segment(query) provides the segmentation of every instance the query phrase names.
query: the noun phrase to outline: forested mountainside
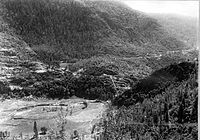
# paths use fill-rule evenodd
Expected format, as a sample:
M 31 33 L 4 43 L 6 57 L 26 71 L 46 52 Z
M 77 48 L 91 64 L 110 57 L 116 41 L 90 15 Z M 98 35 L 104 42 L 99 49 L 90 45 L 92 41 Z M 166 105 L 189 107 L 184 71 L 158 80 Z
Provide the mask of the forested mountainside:
M 95 120 L 95 126 L 103 128 L 101 133 L 106 140 L 131 139 L 141 139 L 164 140 L 172 139 L 179 140 L 186 139 L 197 140 L 197 121 L 198 87 L 197 77 L 198 65 L 198 50 L 191 49 L 196 40 L 195 34 L 196 30 L 195 26 L 189 22 L 184 24 L 182 19 L 175 18 L 176 24 L 170 17 L 166 19 L 156 15 L 154 17 L 132 9 L 118 1 L 62 0 L 2 0 L 0 4 L 0 93 L 2 109 L 0 115 L 0 131 L 2 126 L 8 126 L 10 130 L 17 134 L 22 135 L 23 130 L 30 133 L 33 130 L 29 120 L 34 120 L 34 134 L 33 139 L 39 135 L 37 129 L 35 119 L 40 126 L 44 125 L 45 135 L 52 139 L 66 139 L 64 132 L 66 124 L 68 129 L 77 128 L 82 130 L 88 128 L 87 133 L 90 133 L 90 126 L 94 128 L 91 122 Z M 69 113 L 68 107 L 74 104 L 75 108 L 75 115 L 62 117 L 62 108 L 68 106 L 65 113 Z M 59 131 L 50 131 L 50 123 L 57 127 L 51 119 L 55 117 L 58 121 Z M 83 102 L 77 104 L 77 96 Z M 99 121 L 99 115 L 106 115 L 100 118 L 103 121 Z M 76 124 L 76 127 L 68 127 L 72 124 Z M 60 112 L 57 112 L 57 107 L 61 107 Z M 50 107 L 55 105 L 56 109 Z
M 19 42 L 15 44 L 3 42 L 0 48 L 5 49 L 3 46 L 7 44 L 9 48 L 18 51 L 17 59 L 13 61 L 17 68 L 11 66 L 7 68 L 8 63 L 2 59 L 2 66 L 10 71 L 3 71 L 2 79 L 9 79 L 14 77 L 8 73 L 15 73 L 17 79 L 26 79 L 26 75 L 36 70 L 43 70 L 50 66 L 54 66 L 58 67 L 61 60 L 66 64 L 68 71 L 75 72 L 81 69 L 86 70 L 96 66 L 99 69 L 105 69 L 112 71 L 123 77 L 131 76 L 133 78 L 138 80 L 146 77 L 155 71 L 173 63 L 178 63 L 189 59 L 192 60 L 198 56 L 198 52 L 194 50 L 186 52 L 189 46 L 183 40 L 179 40 L 179 36 L 171 33 L 161 22 L 141 12 L 132 9 L 120 2 L 108 1 L 78 1 L 32 0 L 5 0 L 0 3 L 1 9 L 0 22 L 2 23 L 1 28 L 1 34 L 9 37 L 2 37 L 2 40 L 8 41 L 17 38 Z M 28 55 L 23 51 L 25 48 L 29 53 Z M 4 50 L 2 57 L 7 56 Z M 28 56 L 26 60 L 21 58 Z M 15 57 L 13 53 L 12 60 Z M 21 68 L 25 70 L 20 71 Z M 44 63 L 49 65 L 44 65 Z
M 37 55 L 24 40 L 22 40 L 20 36 L 16 35 L 12 28 L 10 27 L 9 26 L 7 22 L 5 22 L 2 16 L 3 11 L 1 3 L 0 6 L 0 54 L 0 81 L 7 84 L 11 80 L 9 79 L 16 76 L 19 74 L 24 73 L 29 74 L 31 71 L 44 69 L 45 65 L 40 62 L 37 58 Z M 29 63 L 29 66 L 25 64 Z M 3 93 L 3 90 L 1 90 L 1 93 Z
M 197 113 L 198 107 L 198 74 L 197 76 L 198 68 L 198 62 L 186 62 L 174 65 L 171 65 L 154 72 L 148 77 L 137 82 L 137 84 L 133 85 L 131 89 L 126 91 L 121 95 L 116 98 L 112 104 L 118 106 L 118 108 L 112 107 L 109 109 L 105 121 L 103 125 L 105 129 L 105 134 L 108 139 L 113 139 L 124 138 L 128 139 L 132 138 L 141 139 L 151 139 L 155 140 L 160 139 L 166 140 L 171 139 L 188 139 L 193 140 L 197 139 L 197 131 L 198 133 L 197 125 L 197 121 L 198 117 Z
M 119 105 L 120 106 L 125 105 L 129 105 L 127 106 L 134 104 L 138 102 L 144 102 L 142 101 L 146 98 L 152 98 L 159 94 L 164 93 L 168 86 L 169 87 L 171 85 L 177 86 L 184 81 L 186 81 L 191 78 L 191 76 L 195 75 L 194 79 L 197 79 L 197 62 L 184 62 L 177 64 L 173 64 L 163 68 L 155 71 L 149 76 L 145 78 L 140 80 L 135 84 L 133 86 L 130 90 L 128 90 L 118 97 L 116 99 L 114 102 L 115 105 Z
M 118 56 L 133 56 L 144 55 L 148 53 L 186 49 L 188 47 L 184 43 L 177 38 L 166 31 L 156 20 L 141 12 L 133 10 L 124 5 L 120 2 L 102 1 L 64 1 L 42 0 L 22 0 L 18 1 L 14 0 L 7 0 L 3 2 L 5 11 L 4 17 L 11 27 L 13 27 L 17 34 L 21 36 L 25 42 L 29 44 L 31 48 L 41 56 L 45 53 L 49 53 L 54 59 L 59 60 L 75 58 L 88 58 L 95 55 L 104 54 L 108 54 Z
M 180 40 L 184 42 L 186 44 L 192 49 L 196 49 L 197 45 L 197 36 L 198 20 L 194 17 L 182 16 L 178 15 L 166 14 L 151 14 L 152 17 L 156 19 L 158 23 L 162 25 L 165 29 L 166 30 L 171 34 L 175 36 Z

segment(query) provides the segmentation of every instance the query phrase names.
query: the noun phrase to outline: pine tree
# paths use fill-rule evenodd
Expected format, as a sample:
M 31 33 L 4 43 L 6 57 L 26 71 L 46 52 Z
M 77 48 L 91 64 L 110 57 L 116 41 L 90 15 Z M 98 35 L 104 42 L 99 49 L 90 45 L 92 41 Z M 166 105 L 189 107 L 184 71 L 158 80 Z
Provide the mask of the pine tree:
M 196 97 L 193 103 L 192 108 L 191 117 L 192 121 L 197 122 L 198 120 L 198 111 L 197 113 L 198 105 L 198 97 Z
M 34 125 L 33 129 L 34 133 L 34 138 L 35 136 L 36 140 L 38 140 L 38 134 L 37 125 L 36 121 L 34 121 Z
M 179 105 L 178 114 L 178 118 L 177 122 L 179 123 L 183 123 L 184 115 L 185 101 L 184 96 L 184 92 L 182 88 L 181 88 L 179 92 L 179 98 L 178 96 L 179 100 Z
M 170 122 L 169 121 L 169 116 L 168 112 L 169 108 L 168 110 L 168 105 L 165 101 L 164 106 L 164 118 L 166 123 Z
M 182 123 L 183 119 L 183 105 L 181 103 L 178 111 L 178 123 Z
M 65 122 L 62 122 L 61 126 L 61 130 L 59 131 L 60 135 L 60 138 L 63 140 L 65 140 Z
M 159 102 L 159 111 L 158 116 L 159 120 L 158 125 L 158 129 L 159 133 L 162 133 L 161 124 L 162 126 L 162 115 L 161 102 Z

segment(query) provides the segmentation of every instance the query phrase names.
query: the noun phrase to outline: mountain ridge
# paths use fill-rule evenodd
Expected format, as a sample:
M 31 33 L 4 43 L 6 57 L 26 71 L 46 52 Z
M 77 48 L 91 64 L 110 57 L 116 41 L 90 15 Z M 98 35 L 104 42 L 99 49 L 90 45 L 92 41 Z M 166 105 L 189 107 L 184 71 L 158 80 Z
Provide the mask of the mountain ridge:
M 26 48 L 30 52 L 35 54 L 25 60 L 21 59 L 19 65 L 27 68 L 28 66 L 37 65 L 35 69 L 31 67 L 29 71 L 33 69 L 44 72 L 47 66 L 44 64 L 59 66 L 60 61 L 68 63 L 70 70 L 88 69 L 93 66 L 102 67 L 108 67 L 119 72 L 120 75 L 131 75 L 137 79 L 143 78 L 149 75 L 154 71 L 170 64 L 186 60 L 189 56 L 182 55 L 181 49 L 182 50 L 187 48 L 185 44 L 172 36 L 165 31 L 161 24 L 158 23 L 157 20 L 139 11 L 134 10 L 125 5 L 120 2 L 108 1 L 73 1 L 40 0 L 22 0 L 18 1 L 14 0 L 8 0 L 1 2 L 1 21 L 3 26 L 1 26 L 0 31 L 15 37 L 19 39 L 19 42 L 22 42 L 21 49 Z M 166 56 L 163 54 L 176 51 L 181 53 L 179 55 L 169 56 L 171 55 Z M 24 52 L 20 52 L 22 57 Z M 16 45 L 15 43 L 12 47 Z
M 119 56 L 127 56 L 144 55 L 148 52 L 157 51 L 175 50 L 185 48 L 187 48 L 184 43 L 171 36 L 152 18 L 144 13 L 133 10 L 120 2 L 102 1 L 72 1 L 68 2 L 64 1 L 51 1 L 46 0 L 38 1 L 27 1 L 21 0 L 22 4 L 14 0 L 6 0 L 4 3 L 8 15 L 7 20 L 17 31 L 20 36 L 36 51 L 43 51 L 43 45 L 44 45 L 53 50 L 52 52 L 61 56 L 62 57 L 57 59 L 84 58 L 88 58 L 100 54 L 109 54 Z M 16 15 L 12 16 L 12 12 L 16 12 Z M 44 8 L 40 10 L 40 6 Z M 26 7 L 29 3 L 29 8 Z M 25 16 L 28 13 L 29 17 Z M 33 10 L 31 13 L 29 9 Z M 27 12 L 26 14 L 23 11 Z M 34 46 L 36 46 L 36 50 Z

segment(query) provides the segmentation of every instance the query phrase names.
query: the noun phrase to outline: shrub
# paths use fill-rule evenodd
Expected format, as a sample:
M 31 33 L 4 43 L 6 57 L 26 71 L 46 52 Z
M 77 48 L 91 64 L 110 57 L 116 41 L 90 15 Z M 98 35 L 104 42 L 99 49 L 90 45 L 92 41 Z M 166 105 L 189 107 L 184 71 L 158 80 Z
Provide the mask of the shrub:
M 46 135 L 47 129 L 46 127 L 41 127 L 41 133 L 42 135 Z
M 0 91 L 1 97 L 3 94 L 5 98 L 5 95 L 10 95 L 8 94 L 12 91 L 11 90 L 8 86 L 9 85 L 7 85 L 3 82 L 0 81 Z
M 78 98 L 79 97 L 90 99 L 98 99 L 105 100 L 112 99 L 115 94 L 115 90 L 111 81 L 111 80 L 108 79 L 103 77 L 88 75 L 83 75 L 74 81 L 75 89 L 75 94 Z

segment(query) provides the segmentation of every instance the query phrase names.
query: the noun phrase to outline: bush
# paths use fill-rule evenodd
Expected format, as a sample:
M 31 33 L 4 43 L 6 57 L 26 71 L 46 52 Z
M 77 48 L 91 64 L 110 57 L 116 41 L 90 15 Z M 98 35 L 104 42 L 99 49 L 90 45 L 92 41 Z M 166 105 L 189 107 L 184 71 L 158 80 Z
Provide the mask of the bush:
M 4 95 L 5 96 L 9 95 L 9 94 L 11 91 L 12 90 L 8 87 L 9 86 L 4 83 L 0 81 L 0 96 Z
M 111 80 L 104 77 L 95 76 L 89 75 L 83 75 L 74 81 L 75 89 L 75 94 L 78 98 L 79 97 L 90 99 L 98 99 L 105 100 L 112 99 L 115 94 L 115 90 L 111 81 Z
M 44 135 L 46 134 L 47 130 L 47 128 L 45 127 L 41 127 L 41 134 Z

